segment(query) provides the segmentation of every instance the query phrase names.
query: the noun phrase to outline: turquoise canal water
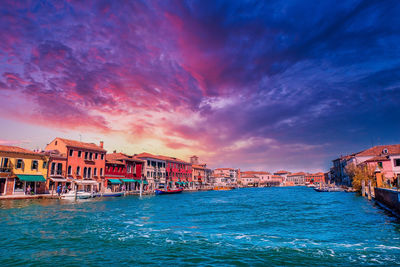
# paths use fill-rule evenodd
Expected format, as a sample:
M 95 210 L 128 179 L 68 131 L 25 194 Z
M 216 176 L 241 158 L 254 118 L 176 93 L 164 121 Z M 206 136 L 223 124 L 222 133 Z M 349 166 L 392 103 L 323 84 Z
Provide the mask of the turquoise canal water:
M 86 265 L 139 265 L 143 264 L 212 265 L 316 265 L 320 266 L 375 265 L 385 264 L 391 266 L 400 264 L 400 222 L 372 202 L 351 193 L 317 193 L 310 188 L 264 188 L 188 193 L 174 195 L 146 197 L 142 199 L 133 196 L 120 198 L 87 200 L 77 202 L 53 200 L 34 200 L 0 201 L 0 265 L 33 265 L 37 266 L 64 265 L 75 266 Z

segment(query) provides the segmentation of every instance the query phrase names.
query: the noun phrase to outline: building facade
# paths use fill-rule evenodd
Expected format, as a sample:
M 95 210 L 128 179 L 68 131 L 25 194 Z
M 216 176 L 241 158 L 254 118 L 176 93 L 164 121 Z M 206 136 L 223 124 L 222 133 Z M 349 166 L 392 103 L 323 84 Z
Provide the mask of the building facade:
M 65 154 L 67 156 L 66 175 L 70 181 L 76 185 L 78 190 L 93 191 L 100 191 L 104 192 L 106 186 L 105 179 L 105 173 L 106 151 L 103 147 L 103 141 L 99 145 L 61 138 L 56 138 L 46 146 L 46 151 L 57 151 L 61 154 Z
M 144 172 L 143 174 L 148 185 L 147 190 L 152 191 L 155 189 L 166 185 L 166 161 L 164 157 L 153 155 L 149 153 L 142 153 L 134 156 L 137 158 L 144 160 Z
M 6 146 L 0 145 L 0 195 L 19 195 L 38 194 L 42 194 L 46 192 L 46 188 L 45 188 L 47 173 L 48 157 L 44 154 L 13 146 Z
M 298 172 L 296 173 L 288 174 L 286 179 L 286 183 L 297 186 L 298 185 L 305 185 L 305 175 L 307 175 L 303 172 Z
M 312 173 L 307 173 L 305 176 L 305 183 L 308 184 L 324 184 L 325 182 L 325 174 L 321 172 L 317 172 L 319 173 L 310 174 Z

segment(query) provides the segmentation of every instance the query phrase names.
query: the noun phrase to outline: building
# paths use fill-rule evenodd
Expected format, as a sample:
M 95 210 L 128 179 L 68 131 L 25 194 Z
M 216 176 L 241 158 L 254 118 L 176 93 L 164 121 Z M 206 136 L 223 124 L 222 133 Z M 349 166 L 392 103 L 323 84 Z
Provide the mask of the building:
M 189 188 L 189 187 L 192 182 L 192 167 L 191 163 L 185 161 L 174 157 L 162 156 L 158 156 L 164 159 L 166 163 L 166 182 L 165 182 L 168 186 L 169 188 L 180 187 Z
M 214 186 L 220 182 L 226 186 L 236 187 L 238 183 L 238 179 L 240 178 L 240 169 L 228 168 L 218 168 L 213 171 L 212 177 L 213 175 L 213 182 Z
M 38 194 L 42 194 L 46 191 L 45 187 L 47 172 L 48 157 L 46 155 L 18 147 L 0 145 L 0 195 L 13 195 Z
M 325 174 L 321 172 L 320 172 L 312 174 L 308 173 L 305 176 L 305 183 L 308 184 L 324 184 L 325 182 Z
M 143 189 L 146 190 L 148 186 L 148 183 L 143 175 L 143 168 L 145 161 L 136 157 L 121 153 L 116 153 L 114 150 L 114 153 L 108 154 L 106 156 L 106 160 L 115 161 L 123 163 L 125 167 L 126 171 L 123 175 L 125 176 L 120 179 L 125 186 L 126 191 L 135 191 L 140 190 L 140 184 L 143 183 Z
M 46 151 L 55 151 L 67 157 L 66 166 L 66 175 L 69 181 L 75 184 L 78 190 L 93 191 L 104 191 L 106 185 L 105 182 L 105 159 L 106 151 L 103 147 L 103 141 L 99 145 L 61 138 L 56 138 L 46 146 Z
M 307 175 L 303 172 L 298 172 L 296 173 L 292 173 L 287 175 L 286 181 L 288 184 L 299 185 L 305 185 L 305 175 Z
M 350 154 L 333 160 L 333 166 L 331 169 L 331 178 L 335 183 L 340 184 L 351 186 L 351 179 L 346 172 L 346 167 L 352 164 L 358 166 L 364 163 L 369 166 L 378 166 L 381 170 L 385 178 L 391 182 L 394 182 L 395 179 L 400 179 L 400 144 L 396 144 L 392 145 L 384 145 L 374 146 L 370 148 L 357 153 Z
M 270 180 L 271 179 L 269 183 L 267 183 L 267 186 L 282 186 L 284 183 L 284 177 L 283 177 L 279 175 L 271 175 L 271 176 Z
M 66 188 L 71 188 L 72 186 L 71 181 L 67 179 L 67 155 L 61 153 L 57 150 L 48 151 L 44 152 L 49 158 L 46 187 L 47 191 L 51 193 L 51 194 L 55 194 L 59 185 Z
M 279 176 L 283 178 L 283 183 L 286 184 L 286 180 L 288 175 L 292 173 L 291 172 L 283 170 L 281 170 L 274 173 L 275 176 Z
M 149 153 L 140 153 L 142 154 L 135 155 L 135 157 L 144 160 L 144 165 L 143 174 L 148 184 L 147 190 L 152 191 L 157 188 L 166 184 L 166 162 L 165 157 L 153 155 Z
M 125 179 L 125 177 L 127 173 L 127 169 L 125 164 L 121 161 L 116 160 L 112 159 L 107 159 L 107 155 L 106 157 L 104 186 L 105 186 L 104 192 L 107 193 L 114 192 L 118 192 L 122 191 L 122 179 Z
M 193 156 L 189 159 L 192 165 L 192 181 L 190 184 L 190 188 L 193 189 L 203 189 L 211 187 L 211 180 L 212 170 L 208 168 L 207 169 L 207 164 L 204 163 L 200 164 L 197 156 Z
M 243 174 L 242 172 L 239 180 L 240 186 L 241 187 L 259 187 L 260 183 L 260 179 L 257 175 L 253 174 L 250 172 L 243 172 Z

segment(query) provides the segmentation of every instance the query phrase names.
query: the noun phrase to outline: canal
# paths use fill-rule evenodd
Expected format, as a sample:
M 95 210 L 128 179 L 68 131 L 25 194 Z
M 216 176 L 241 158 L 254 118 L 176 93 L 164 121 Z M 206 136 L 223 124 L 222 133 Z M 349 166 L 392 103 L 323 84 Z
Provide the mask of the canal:
M 160 264 L 195 265 L 306 265 L 332 266 L 343 265 L 400 265 L 400 222 L 389 213 L 363 198 L 351 193 L 318 193 L 309 188 L 297 187 L 293 188 L 261 188 L 188 193 L 174 195 L 145 197 L 141 199 L 135 196 L 105 199 L 83 200 L 78 202 L 54 200 L 28 200 L 0 201 L 0 261 L 2 266 L 15 265 L 34 265 L 38 266 L 63 265 L 78 266 L 84 264 L 95 266 L 104 264 L 123 265 Z

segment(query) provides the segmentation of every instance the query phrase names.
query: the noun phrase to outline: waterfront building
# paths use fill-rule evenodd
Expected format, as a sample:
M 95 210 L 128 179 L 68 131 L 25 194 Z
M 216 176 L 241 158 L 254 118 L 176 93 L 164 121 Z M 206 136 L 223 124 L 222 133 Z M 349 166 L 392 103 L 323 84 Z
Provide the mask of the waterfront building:
M 213 175 L 213 180 L 214 186 L 220 186 L 218 185 L 214 185 L 220 183 L 225 185 L 223 186 L 229 186 L 236 187 L 238 183 L 238 179 L 240 179 L 240 169 L 228 168 L 218 168 L 213 171 L 212 177 Z
M 239 180 L 240 182 L 240 187 L 258 187 L 260 184 L 260 178 L 254 174 L 253 174 L 250 172 L 245 172 L 241 173 L 241 176 Z
M 145 161 L 136 157 L 137 156 L 132 156 L 122 153 L 116 153 L 114 150 L 114 153 L 108 154 L 106 156 L 106 160 L 114 161 L 118 161 L 124 164 L 126 172 L 124 172 L 124 176 L 121 180 L 125 187 L 126 191 L 140 190 L 140 183 L 143 183 L 143 189 L 146 190 L 148 186 L 148 183 L 143 175 L 143 168 Z
M 269 186 L 281 186 L 284 184 L 283 180 L 284 182 L 284 177 L 283 177 L 279 175 L 271 175 L 271 176 L 270 180 L 271 179 L 270 183 L 271 185 Z M 268 184 L 267 185 L 268 187 Z
M 283 182 L 284 184 L 286 183 L 287 175 L 291 174 L 291 172 L 283 170 L 281 170 L 276 172 L 273 174 L 279 176 L 283 178 Z
M 126 179 L 125 178 L 127 171 L 126 167 L 124 163 L 120 161 L 111 159 L 107 159 L 107 155 L 106 157 L 105 170 L 105 175 L 104 184 L 105 188 L 104 191 L 105 193 L 116 192 L 120 192 L 122 188 L 122 179 Z
M 174 157 L 162 156 L 158 156 L 165 160 L 166 164 L 166 178 L 164 183 L 170 188 L 176 187 L 180 187 L 189 188 L 192 183 L 192 167 L 191 163 L 185 161 Z
M 197 156 L 193 156 L 189 159 L 192 165 L 192 181 L 190 185 L 191 190 L 192 189 L 200 189 L 209 188 L 211 185 L 211 181 L 210 179 L 212 174 L 212 170 L 208 168 L 206 164 L 204 163 L 200 164 Z
M 0 195 L 22 195 L 35 193 L 36 194 L 41 194 L 45 193 L 45 185 L 47 174 L 48 157 L 44 154 L 13 146 L 8 146 L 0 145 Z
M 303 172 L 298 172 L 296 173 L 292 173 L 287 175 L 286 182 L 287 180 L 288 184 L 299 185 L 305 185 L 305 175 L 307 175 Z
M 384 173 L 385 178 L 392 182 L 396 179 L 400 179 L 400 147 L 399 143 L 394 145 L 384 145 L 374 146 L 370 148 L 357 153 L 350 154 L 333 160 L 333 167 L 331 168 L 332 176 L 333 181 L 338 184 L 351 185 L 351 180 L 349 176 L 346 172 L 346 167 L 352 164 L 357 166 L 363 163 L 367 164 L 369 166 L 378 166 Z
M 44 152 L 49 158 L 48 167 L 48 172 L 46 184 L 46 191 L 52 193 L 50 194 L 55 194 L 58 186 L 60 186 L 63 188 L 68 188 L 72 187 L 71 181 L 67 179 L 67 155 L 59 152 L 58 150 L 52 150 Z
M 166 183 L 166 162 L 165 157 L 153 155 L 149 153 L 141 153 L 137 155 L 135 155 L 135 157 L 144 160 L 144 177 L 146 177 L 146 181 L 148 184 L 147 190 L 152 191 L 156 188 L 157 188 L 161 185 L 165 185 Z
M 78 186 L 78 190 L 93 191 L 104 191 L 106 186 L 105 181 L 105 160 L 106 151 L 103 147 L 103 141 L 99 145 L 61 138 L 56 138 L 46 146 L 46 151 L 57 151 L 61 154 L 65 154 L 67 157 L 66 170 L 66 174 L 69 180 Z
M 325 182 L 325 174 L 321 172 L 320 172 L 312 174 L 308 173 L 305 176 L 305 183 L 308 184 L 315 184 L 313 183 L 320 184 L 324 184 Z

